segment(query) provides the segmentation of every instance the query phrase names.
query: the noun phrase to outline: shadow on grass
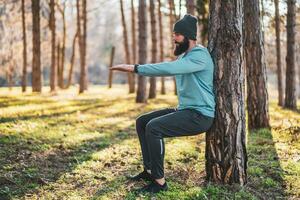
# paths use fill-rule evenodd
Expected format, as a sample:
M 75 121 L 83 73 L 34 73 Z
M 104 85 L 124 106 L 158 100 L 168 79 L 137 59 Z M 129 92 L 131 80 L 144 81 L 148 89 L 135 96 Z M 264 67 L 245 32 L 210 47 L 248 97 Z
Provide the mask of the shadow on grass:
M 247 189 L 261 199 L 274 199 L 285 198 L 287 195 L 285 191 L 286 184 L 283 178 L 284 172 L 280 165 L 279 158 L 275 145 L 272 134 L 271 130 L 267 129 L 259 129 L 248 134 L 248 143 L 247 147 L 248 159 L 248 182 L 246 186 Z
M 2 161 L 1 165 L 6 167 L 4 168 L 0 168 L 1 173 L 6 172 L 6 176 L 1 177 L 0 182 L 0 195 L 2 199 L 20 198 L 28 192 L 33 193 L 40 187 L 56 181 L 64 174 L 72 171 L 79 165 L 84 162 L 92 159 L 91 155 L 95 152 L 102 150 L 136 136 L 133 134 L 118 134 L 118 132 L 113 133 L 108 135 L 103 135 L 83 142 L 79 145 L 75 145 L 67 148 L 60 146 L 51 151 L 36 155 L 32 154 L 22 154 L 22 157 L 17 156 L 15 160 L 11 160 L 9 157 Z
M 42 119 L 54 117 L 58 117 L 64 115 L 72 114 L 78 112 L 85 112 L 99 108 L 105 107 L 120 101 L 119 99 L 116 99 L 108 101 L 102 101 L 99 99 L 91 99 L 87 100 L 73 100 L 71 104 L 68 106 L 74 106 L 78 107 L 78 108 L 68 111 L 54 112 L 57 111 L 64 110 L 65 106 L 52 106 L 32 111 L 30 111 L 22 113 L 22 116 L 10 117 L 3 117 L 0 119 L 0 123 L 14 122 L 18 120 L 18 121 L 23 120 Z M 48 114 L 38 114 L 39 111 L 43 111 L 46 110 L 52 112 Z

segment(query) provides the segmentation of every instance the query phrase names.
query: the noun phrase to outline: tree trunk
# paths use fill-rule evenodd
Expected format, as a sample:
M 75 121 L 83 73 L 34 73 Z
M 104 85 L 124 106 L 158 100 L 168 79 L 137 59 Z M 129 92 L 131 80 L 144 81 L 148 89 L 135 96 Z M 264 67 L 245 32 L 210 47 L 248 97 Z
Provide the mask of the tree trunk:
M 244 101 L 244 80 L 245 74 L 243 64 L 243 32 L 243 0 L 231 0 L 227 1 L 217 0 L 210 0 L 210 7 L 209 49 L 215 64 L 214 82 L 216 99 L 216 114 L 214 124 L 207 133 L 206 138 L 206 173 L 208 181 L 220 183 L 237 183 L 244 185 L 247 180 L 247 158 L 245 142 L 246 135 Z
M 65 52 L 66 36 L 66 28 L 65 11 L 65 1 L 62 9 L 58 3 L 57 5 L 58 9 L 62 16 L 63 24 L 63 37 L 62 42 L 61 51 L 60 68 L 61 66 L 59 77 L 58 76 L 59 82 L 59 87 L 63 89 L 64 87 L 64 70 L 65 56 Z
M 41 46 L 40 39 L 40 1 L 38 0 L 32 0 L 32 24 L 33 22 L 32 29 L 32 78 L 32 91 L 35 92 L 40 92 L 42 91 L 41 74 L 41 53 L 40 44 Z
M 286 67 L 286 88 L 285 95 L 285 107 L 294 110 L 296 110 L 297 106 L 296 103 L 297 99 L 296 90 L 296 76 L 295 55 L 295 37 L 296 31 L 295 33 L 296 17 L 296 0 L 287 0 L 287 46 Z
M 51 64 L 50 81 L 50 91 L 53 92 L 56 90 L 56 68 L 55 61 L 56 41 L 55 42 L 56 35 L 55 28 L 56 30 L 55 21 L 55 4 L 54 0 L 50 0 L 50 17 L 49 24 L 51 32 Z
M 76 40 L 78 36 L 78 32 L 77 31 L 73 39 L 72 44 L 72 54 L 70 60 L 70 68 L 68 76 L 68 80 L 66 88 L 69 88 L 72 83 L 72 78 L 74 65 L 76 45 Z
M 60 41 L 61 40 L 57 39 L 56 50 L 56 65 L 57 71 L 56 69 L 57 75 L 57 82 L 58 86 L 60 85 L 60 81 L 62 80 L 60 80 L 61 68 L 61 61 L 60 63 L 61 57 L 61 52 Z
M 151 38 L 152 42 L 151 53 L 151 63 L 156 63 L 157 61 L 156 56 L 157 58 L 157 38 L 156 33 L 157 31 L 156 26 L 155 9 L 155 5 L 153 0 L 150 0 L 150 9 L 151 27 Z M 154 77 L 150 77 L 150 82 L 149 95 L 149 99 L 157 98 L 156 97 L 156 78 Z
M 123 0 L 120 0 L 120 8 L 122 21 L 123 31 L 123 42 L 125 51 L 126 63 L 131 63 L 130 56 L 130 54 L 128 42 L 128 37 L 125 17 L 124 12 L 123 4 Z M 129 89 L 129 93 L 133 93 L 134 91 L 133 87 L 135 86 L 132 83 L 132 73 L 127 73 L 128 79 Z
M 113 65 L 114 56 L 115 48 L 113 45 L 111 52 L 111 55 L 109 69 L 109 73 L 108 86 L 110 88 L 112 88 L 112 83 L 113 75 L 113 71 L 111 70 L 110 69 Z
M 163 32 L 162 20 L 161 5 L 161 0 L 158 0 L 158 8 L 159 24 L 159 33 L 160 49 L 160 61 L 162 62 L 164 59 L 164 53 Z M 165 78 L 163 77 L 161 77 L 161 94 L 166 94 L 165 87 Z
M 187 13 L 193 15 L 195 15 L 195 0 L 186 0 L 186 5 Z
M 132 0 L 131 1 L 131 18 L 132 22 L 131 20 L 132 36 L 132 63 L 135 64 L 136 64 L 137 61 L 136 56 L 136 21 L 135 19 L 136 17 L 134 5 L 134 1 Z M 132 77 L 133 93 L 135 93 L 135 89 L 136 81 L 135 82 L 136 77 L 135 74 L 132 74 Z
M 277 63 L 277 68 L 278 86 L 278 105 L 280 106 L 284 106 L 284 97 L 283 78 L 283 69 L 281 63 L 281 56 L 280 31 L 280 22 L 279 5 L 279 0 L 274 0 L 275 8 L 275 21 L 276 39 L 276 45 Z
M 25 20 L 26 22 L 25 13 L 25 0 L 22 0 L 21 4 L 22 16 L 22 22 L 23 40 L 23 60 L 22 77 L 22 92 L 26 92 L 27 80 L 27 48 L 26 31 L 26 25 Z
M 259 0 L 253 0 L 249 1 L 244 1 L 244 21 L 245 27 L 244 31 L 245 51 L 245 55 L 247 78 L 247 98 L 248 120 L 248 126 L 249 130 L 252 130 L 260 128 L 269 128 L 269 117 L 267 83 L 265 58 L 264 51 L 263 37 L 260 19 Z
M 196 0 L 197 2 L 197 6 L 196 7 L 198 15 L 198 22 L 199 32 L 198 37 L 200 42 L 201 41 L 203 45 L 205 45 L 207 44 L 208 28 L 208 12 L 206 8 L 206 7 L 209 3 L 208 0 Z
M 147 60 L 147 19 L 146 0 L 139 0 L 138 17 L 139 38 L 138 43 L 139 41 L 139 64 L 145 64 Z M 143 76 L 138 76 L 138 84 L 136 100 L 137 103 L 144 103 L 147 101 L 146 90 L 146 78 Z
M 169 12 L 170 22 L 169 26 L 170 24 L 170 29 L 171 43 L 171 47 L 170 56 L 172 60 L 174 59 L 174 55 L 173 54 L 174 49 L 173 32 L 173 28 L 175 21 L 175 13 L 173 14 L 174 9 L 175 11 L 174 0 L 168 0 L 169 6 Z M 174 94 L 177 95 L 177 91 L 175 77 L 173 77 L 174 87 Z
M 77 0 L 77 29 L 79 38 L 79 43 L 80 63 L 80 72 L 79 89 L 79 93 L 83 93 L 87 88 L 87 83 L 86 64 L 86 33 L 87 23 L 86 0 L 82 0 L 82 14 L 80 17 L 80 9 L 79 0 Z M 83 32 L 81 32 L 81 24 L 83 25 Z M 84 22 L 82 23 L 81 23 L 81 19 Z

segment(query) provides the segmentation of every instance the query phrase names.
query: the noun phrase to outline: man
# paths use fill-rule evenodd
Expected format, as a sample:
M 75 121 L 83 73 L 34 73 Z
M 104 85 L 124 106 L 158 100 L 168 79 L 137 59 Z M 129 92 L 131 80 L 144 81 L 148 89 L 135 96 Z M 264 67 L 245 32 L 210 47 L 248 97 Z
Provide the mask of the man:
M 213 89 L 213 75 L 214 67 L 213 62 L 207 48 L 196 44 L 197 24 L 197 19 L 191 15 L 186 15 L 175 23 L 173 31 L 173 38 L 176 45 L 174 52 L 175 56 L 178 56 L 177 60 L 170 62 L 166 62 L 154 64 L 132 65 L 123 64 L 112 67 L 112 70 L 116 70 L 128 72 L 134 72 L 140 75 L 147 76 L 175 76 L 176 81 L 179 104 L 177 108 L 168 108 L 152 112 L 139 116 L 136 121 L 136 128 L 140 143 L 143 157 L 144 171 L 135 176 L 131 177 L 132 180 L 147 180 L 152 182 L 141 189 L 141 191 L 155 193 L 167 190 L 167 184 L 164 175 L 164 155 L 165 151 L 163 138 L 170 137 L 187 136 L 196 135 L 207 131 L 213 123 L 215 108 L 215 103 Z

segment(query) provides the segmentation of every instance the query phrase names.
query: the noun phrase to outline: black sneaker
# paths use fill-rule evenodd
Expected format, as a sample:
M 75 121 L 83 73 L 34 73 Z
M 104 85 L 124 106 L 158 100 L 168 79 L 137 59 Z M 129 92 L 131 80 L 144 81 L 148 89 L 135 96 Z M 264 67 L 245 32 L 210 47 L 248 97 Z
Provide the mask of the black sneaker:
M 162 185 L 159 184 L 155 181 L 154 181 L 148 185 L 145 186 L 138 191 L 141 192 L 157 193 L 161 191 L 167 191 L 168 189 L 167 183 L 166 182 Z
M 134 176 L 130 176 L 129 179 L 134 181 L 138 181 L 142 179 L 143 180 L 148 181 L 152 181 L 154 180 L 151 175 L 152 174 L 149 174 L 145 169 L 144 171 Z

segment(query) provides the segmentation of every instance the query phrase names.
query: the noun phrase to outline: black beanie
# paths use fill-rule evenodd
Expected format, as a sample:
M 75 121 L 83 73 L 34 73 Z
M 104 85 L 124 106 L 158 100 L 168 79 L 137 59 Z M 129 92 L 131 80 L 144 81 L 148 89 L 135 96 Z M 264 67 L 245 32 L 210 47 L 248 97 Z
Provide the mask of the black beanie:
M 184 17 L 176 22 L 173 29 L 174 32 L 179 33 L 183 35 L 189 39 L 194 40 L 196 40 L 197 30 L 197 18 L 189 14 L 186 14 Z

